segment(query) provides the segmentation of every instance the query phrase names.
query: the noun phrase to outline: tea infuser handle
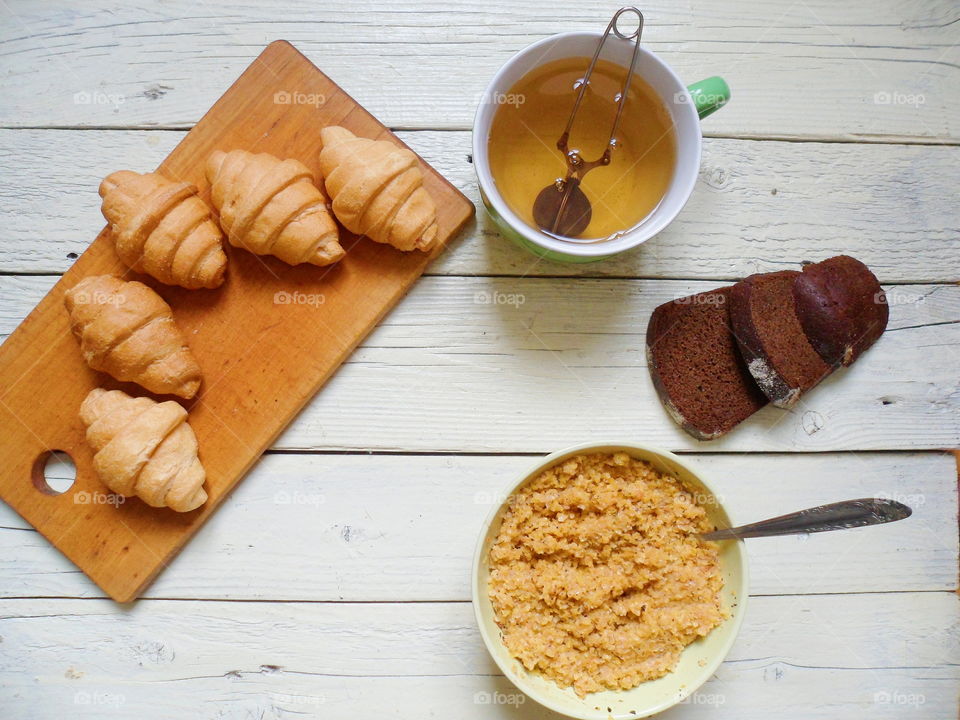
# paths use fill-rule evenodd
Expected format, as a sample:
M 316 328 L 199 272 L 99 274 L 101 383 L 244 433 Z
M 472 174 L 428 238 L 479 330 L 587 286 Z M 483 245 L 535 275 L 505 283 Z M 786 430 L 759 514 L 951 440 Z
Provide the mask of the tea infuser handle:
M 612 18 L 611 24 L 613 32 L 621 39 L 628 40 L 639 39 L 642 33 L 644 20 L 642 12 L 635 7 L 626 6 L 619 9 Z M 628 34 L 624 34 L 619 28 L 619 18 L 625 13 L 631 13 L 636 15 L 639 23 L 637 29 Z
M 616 136 L 628 94 L 633 73 L 639 54 L 641 38 L 644 22 L 643 14 L 638 8 L 626 6 L 619 9 L 610 20 L 596 48 L 587 70 L 579 82 L 579 91 L 565 128 L 557 144 L 557 148 L 564 154 L 568 169 L 568 177 L 580 177 L 594 167 L 609 164 L 612 150 L 616 143 Z M 569 150 L 569 137 L 577 114 L 582 102 L 595 67 L 604 45 L 612 32 L 619 40 L 634 41 L 634 49 L 624 83 L 617 99 L 617 111 L 605 150 L 601 157 L 593 161 L 584 161 L 576 151 Z M 624 13 L 635 14 L 638 19 L 638 28 L 626 36 L 618 27 L 618 21 Z
M 625 40 L 635 40 L 634 48 L 624 85 L 620 93 L 617 106 L 617 110 L 604 158 L 608 161 L 610 152 L 617 140 L 617 134 L 628 95 L 632 77 L 639 53 L 641 37 L 644 24 L 644 17 L 641 11 L 635 7 L 621 7 L 611 20 L 611 26 L 615 35 L 619 38 Z M 635 31 L 627 36 L 623 35 L 619 29 L 618 23 L 623 13 L 634 13 L 638 19 L 638 25 Z

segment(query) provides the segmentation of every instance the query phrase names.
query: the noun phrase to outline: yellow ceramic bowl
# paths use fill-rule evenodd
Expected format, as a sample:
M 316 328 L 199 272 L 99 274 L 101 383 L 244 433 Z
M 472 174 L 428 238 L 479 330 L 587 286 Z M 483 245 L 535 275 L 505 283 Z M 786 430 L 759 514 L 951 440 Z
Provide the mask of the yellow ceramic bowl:
M 592 693 L 581 699 L 570 689 L 562 689 L 551 680 L 537 673 L 528 671 L 507 651 L 495 621 L 488 591 L 489 574 L 488 561 L 489 549 L 498 532 L 506 506 L 506 501 L 491 513 L 483 527 L 474 558 L 472 595 L 475 613 L 484 642 L 499 668 L 524 694 L 550 709 L 568 716 L 585 720 L 635 720 L 655 714 L 683 701 L 692 694 L 717 670 L 732 646 L 741 624 L 748 594 L 748 567 L 742 540 L 721 542 L 720 562 L 724 583 L 723 600 L 731 616 L 703 638 L 687 646 L 676 669 L 664 677 L 644 683 L 629 691 L 607 691 Z M 658 470 L 678 478 L 692 491 L 708 498 L 700 503 L 718 529 L 734 525 L 721 502 L 703 478 L 703 474 L 687 460 L 661 449 L 630 443 L 587 443 L 556 452 L 539 461 L 504 493 L 506 499 L 547 468 L 578 454 L 626 452 L 635 458 L 649 462 Z

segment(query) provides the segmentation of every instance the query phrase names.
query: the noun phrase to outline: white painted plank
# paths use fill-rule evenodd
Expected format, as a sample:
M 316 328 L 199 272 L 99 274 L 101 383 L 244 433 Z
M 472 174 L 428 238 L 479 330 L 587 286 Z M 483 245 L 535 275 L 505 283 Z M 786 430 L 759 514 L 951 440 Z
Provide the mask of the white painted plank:
M 355 717 L 357 712 L 402 718 L 449 717 L 452 708 L 463 718 L 554 718 L 523 697 L 500 675 L 481 644 L 468 603 L 362 604 L 286 604 L 143 601 L 126 608 L 106 601 L 38 600 L 0 601 L 4 653 L 0 657 L 0 700 L 8 718 L 124 716 L 142 718 L 195 717 L 199 708 L 216 708 L 220 717 L 280 718 L 292 713 L 338 718 Z M 728 660 L 692 700 L 666 716 L 673 718 L 770 718 L 800 708 L 804 718 L 868 717 L 886 719 L 955 717 L 956 713 L 960 632 L 955 622 L 959 599 L 951 593 L 894 594 L 753 598 L 744 625 Z
M 608 261 L 587 265 L 566 265 L 539 260 L 500 236 L 478 199 L 469 132 L 402 132 L 400 136 L 478 204 L 477 220 L 428 271 L 433 274 L 472 275 L 604 275 L 637 277 L 734 278 L 845 252 L 864 260 L 884 282 L 953 282 L 960 279 L 960 212 L 952 201 L 960 180 L 960 147 L 765 142 L 707 139 L 699 185 L 675 224 L 638 250 Z M 185 134 L 178 131 L 62 131 L 0 130 L 0 272 L 61 272 L 71 265 L 70 253 L 82 253 L 103 226 L 97 187 L 101 178 L 122 166 L 142 170 L 155 168 Z
M 662 410 L 644 364 L 645 325 L 654 306 L 673 298 L 714 287 L 716 283 L 656 280 L 587 280 L 424 277 L 410 294 L 369 337 L 275 443 L 276 449 L 523 452 L 547 451 L 592 437 L 629 436 L 673 449 L 716 451 L 802 451 L 951 448 L 960 446 L 960 382 L 956 370 L 960 353 L 960 286 L 890 286 L 892 327 L 854 366 L 834 373 L 789 412 L 767 406 L 724 438 L 711 442 L 697 442 L 680 430 Z M 10 333 L 57 278 L 42 276 L 0 276 L 0 333 Z
M 278 675 L 257 671 L 240 676 L 195 677 L 173 683 L 131 684 L 114 681 L 90 682 L 60 680 L 43 684 L 22 680 L 2 693 L 9 698 L 7 711 L 9 720 L 36 720 L 38 712 L 50 712 L 49 717 L 90 718 L 97 720 L 114 717 L 166 720 L 176 716 L 283 720 L 294 717 L 351 720 L 359 716 L 389 717 L 404 720 L 451 717 L 466 720 L 560 720 L 561 716 L 549 711 L 522 695 L 502 676 L 333 677 L 304 674 Z M 956 677 L 951 668 L 904 669 L 831 670 L 789 666 L 783 663 L 762 661 L 743 665 L 727 664 L 686 703 L 657 716 L 661 720 L 760 720 L 796 718 L 803 720 L 835 720 L 839 717 L 869 718 L 873 720 L 950 720 L 956 716 Z
M 490 0 L 481 5 L 465 0 L 421 3 L 414 7 L 402 0 L 329 4 L 282 2 L 136 2 L 117 7 L 106 0 L 76 4 L 14 0 L 4 4 L 1 40 L 6 70 L 0 90 L 0 125 L 30 126 L 191 126 L 266 45 L 277 38 L 288 39 L 390 127 L 470 127 L 477 99 L 496 70 L 519 49 L 550 34 L 575 30 L 603 30 L 613 6 L 561 0 L 546 6 L 535 0 Z M 644 6 L 647 20 L 643 45 L 659 54 L 688 83 L 717 73 L 726 77 L 733 89 L 733 103 L 704 123 L 707 133 L 773 137 L 825 137 L 864 140 L 899 138 L 955 142 L 960 134 L 960 75 L 954 3 L 905 3 L 889 0 L 849 4 L 825 0 L 728 3 L 721 0 L 692 0 L 682 3 L 657 0 Z
M 266 455 L 202 530 L 144 594 L 151 598 L 360 601 L 468 600 L 470 596 L 469 569 L 482 522 L 512 481 L 536 461 L 532 457 L 289 455 Z M 837 533 L 750 540 L 748 544 L 754 595 L 957 589 L 957 471 L 950 454 L 853 453 L 784 455 L 704 455 L 697 457 L 736 522 L 749 522 L 841 499 L 876 496 L 894 497 L 915 508 L 912 518 L 889 526 Z M 8 507 L 0 502 L 0 593 L 4 596 L 103 597 L 103 593 Z

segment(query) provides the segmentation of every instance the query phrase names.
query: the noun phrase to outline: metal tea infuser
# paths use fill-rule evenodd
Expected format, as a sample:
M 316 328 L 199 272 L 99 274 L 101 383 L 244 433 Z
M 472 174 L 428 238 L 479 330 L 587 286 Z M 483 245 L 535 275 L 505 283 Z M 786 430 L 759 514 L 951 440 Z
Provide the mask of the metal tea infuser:
M 543 230 L 555 235 L 574 238 L 581 234 L 589 224 L 592 216 L 592 205 L 580 186 L 585 174 L 596 167 L 609 165 L 613 151 L 617 145 L 617 133 L 639 52 L 644 21 L 643 14 L 635 7 L 623 7 L 614 14 L 598 44 L 585 75 L 578 82 L 579 91 L 565 129 L 556 145 L 563 154 L 566 162 L 567 172 L 565 178 L 559 178 L 540 192 L 534 202 L 533 213 L 537 225 Z M 577 148 L 569 149 L 569 137 L 574 121 L 590 82 L 591 76 L 604 45 L 611 32 L 623 40 L 636 40 L 630 64 L 623 87 L 616 97 L 617 111 L 605 150 L 597 160 L 585 161 Z M 618 21 L 624 13 L 635 14 L 639 21 L 637 29 L 628 35 L 623 34 L 618 27 Z

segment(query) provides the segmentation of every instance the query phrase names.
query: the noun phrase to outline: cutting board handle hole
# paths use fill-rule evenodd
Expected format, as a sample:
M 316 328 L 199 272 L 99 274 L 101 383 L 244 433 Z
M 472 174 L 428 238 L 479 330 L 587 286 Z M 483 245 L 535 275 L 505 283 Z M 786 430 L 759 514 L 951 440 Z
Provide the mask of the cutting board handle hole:
M 72 487 L 76 478 L 76 466 L 70 455 L 66 452 L 61 450 L 50 450 L 42 453 L 34 463 L 32 471 L 32 482 L 35 488 L 46 495 L 61 495 Z

